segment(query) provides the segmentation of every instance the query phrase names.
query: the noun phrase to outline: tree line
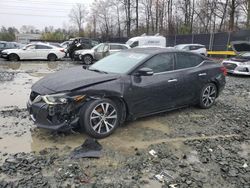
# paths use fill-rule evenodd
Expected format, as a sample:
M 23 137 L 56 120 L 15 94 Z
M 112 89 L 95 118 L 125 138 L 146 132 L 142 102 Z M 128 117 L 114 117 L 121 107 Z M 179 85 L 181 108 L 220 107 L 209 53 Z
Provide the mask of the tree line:
M 200 33 L 205 33 L 229 31 L 233 31 L 250 27 L 250 0 L 96 0 L 92 5 L 89 13 L 86 18 L 86 22 L 89 23 L 87 28 L 94 36 L 98 35 L 107 36 L 105 37 L 114 36 L 121 37 L 126 36 L 130 37 L 144 33 L 151 34 L 159 33 L 165 35 Z
M 46 27 L 41 31 L 37 30 L 34 26 L 22 26 L 19 31 L 13 27 L 6 28 L 2 27 L 0 31 L 0 40 L 12 40 L 16 33 L 41 33 L 41 39 L 48 40 L 65 40 L 72 37 L 81 36 L 106 39 L 116 37 L 130 37 L 140 35 L 144 33 L 149 34 L 154 34 L 159 33 L 163 35 L 187 34 L 210 33 L 228 31 L 234 31 L 247 28 L 250 28 L 250 0 L 95 0 L 89 8 L 82 4 L 77 4 L 73 7 L 69 15 L 70 22 L 61 28 L 55 28 L 52 26 Z

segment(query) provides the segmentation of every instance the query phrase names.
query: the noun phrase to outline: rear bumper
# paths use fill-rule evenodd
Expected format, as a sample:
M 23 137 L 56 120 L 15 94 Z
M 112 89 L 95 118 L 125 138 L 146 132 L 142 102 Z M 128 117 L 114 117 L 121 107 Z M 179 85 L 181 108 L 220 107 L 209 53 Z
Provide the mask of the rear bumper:
M 226 83 L 226 79 L 224 75 L 222 74 L 220 74 L 220 75 L 216 77 L 216 80 L 218 92 L 217 98 L 219 96 L 222 91 L 225 87 Z

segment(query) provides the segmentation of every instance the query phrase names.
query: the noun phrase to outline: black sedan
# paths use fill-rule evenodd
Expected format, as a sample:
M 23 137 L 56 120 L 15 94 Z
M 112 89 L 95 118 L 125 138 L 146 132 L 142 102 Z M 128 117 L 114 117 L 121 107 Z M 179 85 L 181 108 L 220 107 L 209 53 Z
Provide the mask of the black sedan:
M 76 67 L 48 75 L 33 85 L 28 104 L 28 109 L 32 118 L 36 123 L 38 127 L 56 130 L 61 130 L 70 129 L 78 125 L 90 135 L 97 138 L 102 138 L 109 135 L 121 124 L 125 121 L 191 105 L 198 105 L 202 108 L 210 108 L 214 103 L 219 94 L 224 87 L 226 70 L 220 65 L 202 56 L 193 53 L 161 48 L 137 48 L 123 51 L 107 57 L 99 61 L 88 68 Z

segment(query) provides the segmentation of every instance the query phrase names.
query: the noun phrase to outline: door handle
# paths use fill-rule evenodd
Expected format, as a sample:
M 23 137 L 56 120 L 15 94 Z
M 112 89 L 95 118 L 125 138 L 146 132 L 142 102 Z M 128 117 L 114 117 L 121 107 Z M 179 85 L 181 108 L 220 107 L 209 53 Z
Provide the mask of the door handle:
M 171 79 L 167 81 L 169 82 L 167 83 L 176 82 L 179 80 L 175 79 Z
M 206 73 L 202 73 L 198 74 L 198 76 L 206 76 L 208 74 Z

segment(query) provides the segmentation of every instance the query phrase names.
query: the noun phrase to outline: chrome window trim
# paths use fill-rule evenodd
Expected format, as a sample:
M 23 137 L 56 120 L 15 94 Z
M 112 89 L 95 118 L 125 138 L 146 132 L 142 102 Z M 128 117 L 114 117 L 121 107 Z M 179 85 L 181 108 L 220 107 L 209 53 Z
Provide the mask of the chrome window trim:
M 187 70 L 195 68 L 197 68 L 203 64 L 203 63 L 208 61 L 204 60 L 202 62 L 196 66 L 187 68 L 179 69 L 170 71 L 166 71 L 158 73 L 154 73 L 153 75 L 157 75 L 169 73 L 176 72 L 180 71 Z

